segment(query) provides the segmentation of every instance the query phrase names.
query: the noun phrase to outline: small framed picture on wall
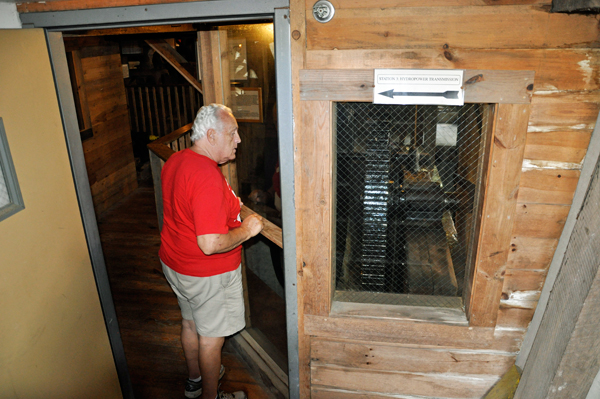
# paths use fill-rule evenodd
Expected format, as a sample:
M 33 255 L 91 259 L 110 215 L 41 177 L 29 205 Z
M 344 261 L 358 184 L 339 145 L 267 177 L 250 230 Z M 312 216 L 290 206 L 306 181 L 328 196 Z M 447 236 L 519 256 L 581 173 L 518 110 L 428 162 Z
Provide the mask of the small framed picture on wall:
M 24 204 L 17 178 L 14 166 L 10 152 L 2 118 L 0 118 L 0 222 L 18 212 L 24 208 Z
M 231 109 L 238 122 L 249 122 L 262 123 L 263 121 L 262 98 L 262 89 L 258 87 L 251 88 L 249 87 L 233 87 L 231 90 Z

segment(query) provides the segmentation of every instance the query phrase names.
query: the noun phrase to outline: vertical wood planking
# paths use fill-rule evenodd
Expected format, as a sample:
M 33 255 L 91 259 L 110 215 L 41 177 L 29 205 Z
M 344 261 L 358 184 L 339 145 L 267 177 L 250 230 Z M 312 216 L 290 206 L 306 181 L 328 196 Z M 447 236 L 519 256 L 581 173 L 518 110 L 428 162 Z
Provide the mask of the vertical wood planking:
M 212 56 L 212 49 L 213 43 L 211 39 L 211 31 L 200 31 L 198 34 L 198 44 L 200 48 L 198 49 L 199 59 L 199 66 L 201 69 L 202 82 L 204 91 L 203 95 L 204 97 L 204 105 L 214 103 L 216 99 L 215 81 L 214 60 Z
M 230 83 L 227 44 L 227 31 L 200 31 L 198 34 L 198 41 L 200 48 L 201 73 L 202 79 L 204 104 L 219 103 L 230 107 Z M 221 170 L 232 188 L 237 194 L 238 190 L 238 186 L 237 171 L 235 166 L 235 162 L 230 162 L 221 166 Z
M 305 247 L 302 239 L 303 225 L 303 216 L 298 208 L 301 203 L 302 196 L 299 183 L 302 175 L 302 155 L 301 138 L 304 134 L 305 130 L 301 123 L 295 123 L 293 129 L 294 161 L 294 175 L 296 189 L 294 193 L 294 202 L 296 206 L 295 222 L 296 226 L 296 261 L 298 317 L 298 345 L 299 367 L 299 389 L 301 398 L 310 398 L 311 393 L 310 384 L 310 337 L 304 333 L 305 320 L 304 315 L 304 294 L 310 290 L 302 275 L 303 271 L 301 255 Z M 292 38 L 291 43 L 292 62 L 291 69 L 293 83 L 299 82 L 300 70 L 305 67 L 306 45 L 306 7 L 305 0 L 290 0 L 290 29 Z M 298 84 L 292 84 L 293 111 L 294 119 L 298 121 L 302 114 L 302 105 L 299 100 L 300 92 Z
M 177 125 L 176 123 L 177 128 L 182 126 L 185 124 L 184 123 L 181 116 L 181 111 L 179 99 L 179 92 L 178 87 L 174 87 L 174 93 L 176 110 L 177 120 Z
M 154 113 L 156 117 L 156 126 L 157 136 L 161 136 L 165 134 L 167 133 L 163 131 L 161 135 L 160 122 L 160 118 L 158 110 L 158 105 L 156 93 L 156 87 L 152 87 L 152 93 L 154 109 Z
M 190 102 L 190 106 L 192 118 L 192 122 L 195 117 L 197 110 L 194 99 L 195 99 L 195 95 L 194 90 L 190 87 L 188 87 L 188 91 Z
M 118 46 L 102 40 L 82 44 L 79 49 L 81 56 L 80 60 L 89 112 L 89 116 L 94 133 L 92 137 L 82 143 L 85 156 L 87 173 L 95 211 L 100 214 L 137 188 L 135 165 L 133 154 L 130 120 L 127 104 L 127 91 L 124 85 Z
M 133 111 L 134 115 L 135 129 L 136 132 L 139 132 L 139 122 L 138 117 L 139 119 L 137 108 L 137 103 L 135 93 L 135 88 L 131 87 L 129 90 L 130 101 Z
M 152 114 L 150 102 L 150 97 L 148 87 L 145 87 L 146 106 L 148 114 L 149 129 L 149 133 L 154 136 L 154 127 L 152 118 Z
M 160 86 L 161 111 L 161 113 L 163 124 L 163 134 L 168 134 L 169 132 L 167 128 L 167 121 L 165 109 L 165 99 L 164 88 Z
M 493 144 L 493 139 L 496 120 L 495 116 L 496 112 L 496 107 L 491 105 L 483 107 L 483 119 L 486 120 L 487 131 L 483 132 L 481 141 L 479 147 L 478 157 L 482 160 L 477 171 L 477 179 L 480 185 L 476 197 L 474 198 L 472 232 L 479 232 L 481 228 L 483 207 L 485 202 L 485 196 L 488 180 L 491 149 Z M 469 238 L 467 258 L 467 270 L 465 271 L 466 281 L 464 288 L 463 298 L 465 305 L 465 310 L 468 314 L 470 307 L 470 299 L 472 292 L 477 251 L 480 235 L 481 234 L 471 233 Z
M 502 290 L 506 265 L 515 217 L 522 162 L 530 110 L 530 104 L 499 104 L 498 108 L 490 162 L 490 169 L 486 191 L 486 202 L 482 216 L 482 224 L 469 309 L 469 317 L 471 325 L 476 326 L 491 327 L 495 326 Z
M 84 130 L 92 128 L 92 124 L 91 120 L 89 107 L 85 88 L 84 73 L 82 66 L 81 57 L 81 52 L 76 50 L 72 52 L 73 67 L 74 71 L 74 76 L 71 78 L 75 80 L 77 87 L 77 95 L 79 100 L 81 116 L 81 122 L 83 125 L 80 130 Z
M 170 124 L 170 131 L 174 131 L 175 130 L 173 108 L 172 109 L 171 92 L 171 88 L 169 87 L 167 87 L 167 95 L 168 105 Z
M 142 92 L 142 88 L 138 86 L 138 95 L 140 107 L 140 116 L 142 123 L 142 128 L 145 134 L 146 133 L 147 133 L 146 127 L 145 116 L 143 100 Z
M 332 234 L 332 227 L 331 214 L 333 205 L 331 196 L 332 192 L 331 157 L 333 156 L 331 145 L 331 103 L 327 101 L 302 101 L 302 124 L 305 131 L 300 140 L 303 150 L 301 162 L 300 191 L 302 195 L 299 206 L 299 210 L 304 223 L 303 229 L 301 233 L 304 250 L 301 255 L 303 279 L 310 289 L 305 294 L 304 313 L 323 316 L 329 315 L 332 295 L 331 274 Z
M 188 111 L 187 100 L 185 91 L 185 87 L 181 86 L 181 99 L 183 111 L 183 120 L 181 124 L 187 124 L 189 120 L 188 115 Z

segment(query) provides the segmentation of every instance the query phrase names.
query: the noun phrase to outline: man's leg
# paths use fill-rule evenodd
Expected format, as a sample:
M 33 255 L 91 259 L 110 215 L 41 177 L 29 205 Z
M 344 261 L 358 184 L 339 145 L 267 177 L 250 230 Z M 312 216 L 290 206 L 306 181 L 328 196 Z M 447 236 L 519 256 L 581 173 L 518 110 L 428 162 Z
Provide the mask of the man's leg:
M 200 376 L 199 351 L 199 338 L 194 321 L 183 319 L 182 323 L 181 340 L 188 371 L 188 377 L 191 379 L 196 379 Z
M 215 399 L 217 395 L 219 375 L 221 362 L 221 352 L 224 342 L 224 337 L 209 337 L 199 336 L 199 359 L 202 376 L 202 384 L 203 390 L 202 395 L 202 399 Z

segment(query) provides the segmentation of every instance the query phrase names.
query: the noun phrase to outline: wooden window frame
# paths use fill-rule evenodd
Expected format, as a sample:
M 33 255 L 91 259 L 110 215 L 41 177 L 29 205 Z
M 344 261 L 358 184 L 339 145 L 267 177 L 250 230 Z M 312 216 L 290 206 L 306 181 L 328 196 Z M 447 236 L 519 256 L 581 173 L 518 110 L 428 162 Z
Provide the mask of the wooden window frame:
M 325 165 L 313 165 L 324 168 L 323 176 L 329 209 L 323 217 L 329 229 L 328 251 L 330 255 L 328 269 L 317 270 L 320 294 L 312 307 L 323 315 L 338 314 L 374 317 L 388 317 L 482 327 L 495 327 L 497 319 L 517 204 L 517 199 L 533 91 L 534 71 L 464 70 L 465 103 L 483 103 L 496 104 L 489 136 L 487 162 L 483 167 L 485 172 L 481 192 L 481 213 L 477 220 L 478 225 L 475 230 L 479 236 L 470 273 L 467 277 L 463 298 L 465 309 L 465 314 L 453 314 L 434 308 L 422 308 L 417 310 L 413 307 L 395 306 L 396 310 L 390 312 L 390 305 L 360 304 L 347 307 L 341 306 L 333 301 L 335 291 L 334 266 L 335 253 L 333 231 L 335 216 L 334 204 L 333 169 L 334 155 L 332 104 L 337 101 L 373 102 L 374 69 L 348 70 L 300 70 L 300 98 L 306 125 L 305 130 L 319 136 L 316 140 L 325 147 Z

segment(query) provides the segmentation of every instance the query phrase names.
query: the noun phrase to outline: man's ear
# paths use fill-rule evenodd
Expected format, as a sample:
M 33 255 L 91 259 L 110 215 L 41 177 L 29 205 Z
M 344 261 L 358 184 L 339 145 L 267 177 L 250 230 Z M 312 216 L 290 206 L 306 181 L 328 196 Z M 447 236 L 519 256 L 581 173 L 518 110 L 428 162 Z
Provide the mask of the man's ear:
M 206 135 L 208 142 L 212 145 L 214 145 L 216 140 L 216 132 L 214 129 L 210 128 L 209 128 L 206 133 Z

